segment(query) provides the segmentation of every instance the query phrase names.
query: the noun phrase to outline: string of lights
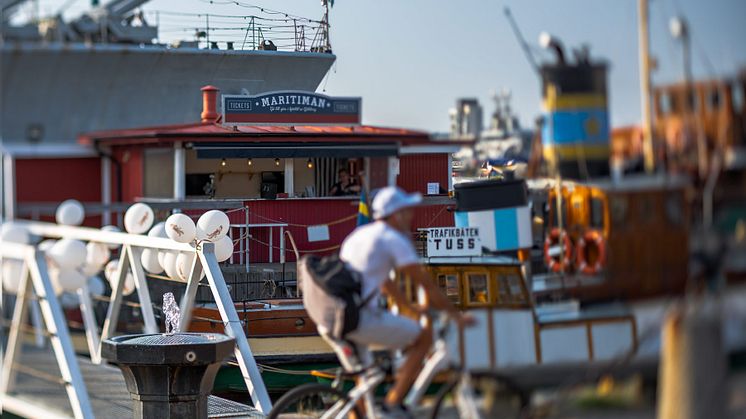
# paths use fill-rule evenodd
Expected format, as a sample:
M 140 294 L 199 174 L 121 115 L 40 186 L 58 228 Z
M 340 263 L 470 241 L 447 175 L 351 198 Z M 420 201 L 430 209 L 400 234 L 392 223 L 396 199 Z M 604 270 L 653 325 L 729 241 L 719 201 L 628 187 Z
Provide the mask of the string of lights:
M 302 20 L 309 21 L 307 22 L 324 23 L 323 21 L 314 20 L 300 16 L 281 11 L 275 10 L 268 8 L 233 0 L 200 0 L 201 2 L 210 4 L 221 5 L 234 5 L 245 8 L 251 9 L 258 10 L 263 13 L 274 15 L 281 15 L 287 18 Z

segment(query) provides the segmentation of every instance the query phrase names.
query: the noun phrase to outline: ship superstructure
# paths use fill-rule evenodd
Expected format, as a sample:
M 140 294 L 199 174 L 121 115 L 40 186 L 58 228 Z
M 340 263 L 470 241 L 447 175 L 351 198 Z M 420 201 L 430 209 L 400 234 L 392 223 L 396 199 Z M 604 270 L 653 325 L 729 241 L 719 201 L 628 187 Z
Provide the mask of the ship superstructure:
M 101 151 L 76 144 L 76 137 L 83 132 L 189 122 L 200 119 L 201 101 L 195 91 L 207 84 L 219 85 L 225 94 L 252 94 L 281 90 L 315 91 L 336 59 L 329 42 L 328 10 L 319 21 L 286 13 L 280 22 L 276 11 L 249 9 L 257 15 L 236 16 L 212 15 L 192 15 L 185 13 L 159 11 L 156 17 L 141 10 L 147 0 L 115 0 L 92 8 L 78 17 L 67 20 L 57 17 L 19 24 L 11 17 L 23 0 L 0 0 L 1 13 L 0 68 L 0 144 L 3 156 L 4 216 L 12 216 L 17 202 L 50 200 L 54 197 L 38 196 L 28 190 L 18 192 L 14 179 L 17 173 L 37 170 L 41 157 L 91 158 Z M 167 30 L 172 32 L 176 23 L 182 25 L 188 40 L 162 43 L 157 22 L 168 22 Z M 98 169 L 91 169 L 90 174 L 97 177 Z

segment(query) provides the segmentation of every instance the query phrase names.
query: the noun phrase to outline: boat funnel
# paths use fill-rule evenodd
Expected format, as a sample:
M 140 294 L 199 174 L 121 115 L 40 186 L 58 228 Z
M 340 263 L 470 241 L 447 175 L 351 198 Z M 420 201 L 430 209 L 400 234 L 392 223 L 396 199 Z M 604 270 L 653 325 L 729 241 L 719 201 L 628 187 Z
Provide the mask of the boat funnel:
M 201 123 L 214 123 L 217 119 L 219 115 L 217 112 L 217 94 L 220 90 L 218 88 L 211 85 L 208 85 L 201 88 L 202 93 L 203 97 L 203 110 L 201 114 Z

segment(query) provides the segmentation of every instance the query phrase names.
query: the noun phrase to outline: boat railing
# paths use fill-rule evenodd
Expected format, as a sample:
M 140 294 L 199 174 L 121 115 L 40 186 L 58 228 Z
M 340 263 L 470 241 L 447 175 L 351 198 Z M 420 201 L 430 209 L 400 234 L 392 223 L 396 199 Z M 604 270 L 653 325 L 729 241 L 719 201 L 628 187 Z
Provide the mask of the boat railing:
M 329 41 L 329 24 L 322 20 L 315 20 L 282 12 L 260 15 L 197 14 L 157 10 L 146 12 L 149 20 L 157 22 L 159 29 L 159 42 L 171 42 L 191 36 L 191 41 L 182 42 L 182 46 L 189 45 L 204 49 L 292 51 L 297 52 L 330 52 Z
M 216 209 L 226 212 L 233 221 L 230 226 L 229 235 L 234 241 L 235 249 L 227 264 L 244 266 L 246 273 L 250 272 L 252 251 L 258 252 L 260 248 L 266 248 L 267 260 L 263 262 L 285 264 L 287 253 L 292 249 L 286 249 L 286 240 L 289 232 L 288 228 L 289 224 L 281 222 L 252 222 L 248 207 L 240 200 L 196 200 L 176 201 L 168 199 L 161 200 L 155 199 L 148 199 L 140 201 L 146 203 L 156 212 L 157 218 L 166 218 L 175 208 L 179 208 L 183 212 L 196 220 L 204 211 Z M 125 202 L 107 204 L 92 202 L 85 202 L 83 206 L 88 216 L 101 216 L 101 225 L 111 224 L 122 227 L 124 214 L 133 203 Z M 19 217 L 37 221 L 53 220 L 59 202 L 54 202 L 18 203 L 18 213 Z M 268 230 L 267 243 L 259 239 L 254 234 L 259 230 Z M 296 260 L 299 258 L 299 249 L 290 235 Z
M 271 407 L 271 403 L 220 266 L 214 252 L 214 243 L 198 242 L 196 247 L 164 238 L 39 222 L 17 220 L 13 222 L 24 227 L 34 238 L 69 239 L 120 246 L 118 268 L 111 276 L 112 290 L 105 321 L 99 334 L 90 295 L 85 285 L 78 290 L 91 361 L 95 364 L 101 363 L 101 342 L 115 335 L 121 307 L 124 302 L 124 284 L 128 274 L 132 275 L 143 321 L 144 333 L 159 333 L 159 328 L 156 322 L 148 284 L 151 278 L 146 277 L 141 258 L 143 250 L 171 251 L 195 255 L 187 276 L 186 288 L 180 302 L 181 324 L 186 326 L 190 323 L 196 295 L 204 273 L 216 305 L 219 309 L 226 333 L 236 340 L 235 355 L 255 407 L 266 414 Z M 47 270 L 46 255 L 35 246 L 15 244 L 5 241 L 0 244 L 0 257 L 23 261 L 18 298 L 14 309 L 8 349 L 4 355 L 1 396 L 5 399 L 12 385 L 13 375 L 9 372 L 18 362 L 18 350 L 22 346 L 20 335 L 28 303 L 33 298 L 38 299 L 44 319 L 43 324 L 52 340 L 54 352 L 68 389 L 68 393 L 76 417 L 90 417 L 90 406 L 74 355 L 73 348 L 66 321 Z

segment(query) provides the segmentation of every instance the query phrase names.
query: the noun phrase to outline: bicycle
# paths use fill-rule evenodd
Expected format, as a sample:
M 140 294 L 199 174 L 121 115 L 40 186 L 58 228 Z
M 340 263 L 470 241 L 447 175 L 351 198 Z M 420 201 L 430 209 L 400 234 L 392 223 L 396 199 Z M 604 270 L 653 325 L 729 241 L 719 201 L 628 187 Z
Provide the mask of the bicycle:
M 374 398 L 374 391 L 386 378 L 386 371 L 375 364 L 369 350 L 357 347 L 346 341 L 335 339 L 322 335 L 335 351 L 342 365 L 335 375 L 332 385 L 317 383 L 306 384 L 295 388 L 278 399 L 267 418 L 274 419 L 285 417 L 298 418 L 347 419 L 350 413 L 354 413 L 356 418 L 368 418 L 372 419 L 385 417 L 377 408 Z M 452 395 L 460 417 L 477 419 L 491 417 L 494 398 L 492 393 L 497 391 L 497 386 L 486 386 L 480 394 L 475 391 L 471 374 L 465 371 L 459 360 L 460 356 L 454 356 L 448 345 L 447 336 L 450 330 L 447 314 L 442 314 L 433 325 L 434 341 L 431 352 L 426 361 L 412 388 L 405 398 L 404 405 L 411 411 L 421 406 L 427 390 L 438 373 L 448 370 L 454 373 L 439 390 L 430 413 L 430 418 L 436 418 L 441 410 L 443 403 Z M 346 380 L 356 380 L 357 384 L 346 393 L 341 387 Z M 317 376 L 325 376 L 317 372 Z

